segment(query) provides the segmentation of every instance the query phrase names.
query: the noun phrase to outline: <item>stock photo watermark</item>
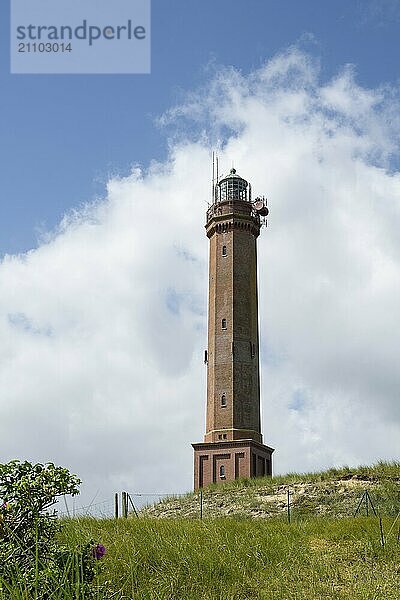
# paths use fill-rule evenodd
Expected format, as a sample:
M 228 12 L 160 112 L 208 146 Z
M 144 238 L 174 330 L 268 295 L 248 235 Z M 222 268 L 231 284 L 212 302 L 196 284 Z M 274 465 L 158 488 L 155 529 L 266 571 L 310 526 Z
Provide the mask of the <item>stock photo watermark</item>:
M 150 0 L 79 0 L 11 0 L 11 25 L 10 38 L 11 74 L 133 74 L 150 73 Z

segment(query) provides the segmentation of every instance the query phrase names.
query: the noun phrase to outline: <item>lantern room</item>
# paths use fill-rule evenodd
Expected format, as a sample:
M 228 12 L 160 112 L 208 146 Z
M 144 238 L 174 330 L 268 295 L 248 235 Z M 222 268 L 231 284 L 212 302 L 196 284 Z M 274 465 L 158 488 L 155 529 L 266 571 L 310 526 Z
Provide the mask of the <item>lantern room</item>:
M 218 188 L 218 201 L 223 202 L 229 200 L 251 201 L 251 188 L 248 182 L 236 173 L 236 169 L 232 168 L 229 174 L 221 179 L 217 184 Z

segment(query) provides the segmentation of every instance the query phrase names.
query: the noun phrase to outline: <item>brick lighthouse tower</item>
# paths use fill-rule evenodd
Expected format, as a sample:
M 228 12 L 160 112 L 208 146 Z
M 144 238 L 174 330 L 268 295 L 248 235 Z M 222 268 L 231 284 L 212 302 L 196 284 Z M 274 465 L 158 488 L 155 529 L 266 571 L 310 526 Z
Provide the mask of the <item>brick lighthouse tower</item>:
M 218 180 L 213 188 L 213 202 L 207 212 L 206 232 L 210 242 L 209 275 L 208 350 L 205 357 L 207 364 L 207 390 L 206 431 L 203 443 L 192 444 L 194 451 L 194 485 L 196 489 L 215 483 L 231 480 L 241 477 L 254 477 L 272 474 L 272 457 L 273 449 L 263 444 L 260 414 L 259 343 L 258 324 L 257 261 L 256 241 L 261 229 L 262 217 L 264 221 L 268 212 L 264 198 L 257 198 L 252 202 L 250 184 L 232 169 L 228 175 Z

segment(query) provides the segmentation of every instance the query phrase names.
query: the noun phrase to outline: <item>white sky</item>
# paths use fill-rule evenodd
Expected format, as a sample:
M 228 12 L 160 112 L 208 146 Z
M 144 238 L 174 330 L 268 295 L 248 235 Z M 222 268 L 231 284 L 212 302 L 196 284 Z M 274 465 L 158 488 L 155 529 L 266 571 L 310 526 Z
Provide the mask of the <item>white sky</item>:
M 192 93 L 182 106 L 173 108 L 162 120 L 179 133 L 171 139 L 170 158 L 166 164 L 155 163 L 146 174 L 135 168 L 130 178 L 109 180 L 107 198 L 67 216 L 38 248 L 24 255 L 7 256 L 0 265 L 0 449 L 2 462 L 15 458 L 54 462 L 68 467 L 84 480 L 82 501 L 110 499 L 116 490 L 182 492 L 192 488 L 192 442 L 203 440 L 206 378 L 202 355 L 206 346 L 208 243 L 204 230 L 206 203 L 210 195 L 210 147 L 220 138 L 220 163 L 226 172 L 233 161 L 239 173 L 251 182 L 254 193 L 268 195 L 270 211 L 269 226 L 259 237 L 259 275 L 262 358 L 262 401 L 264 441 L 275 448 L 275 472 L 306 471 L 335 465 L 369 463 L 382 459 L 400 459 L 399 365 L 400 333 L 400 175 L 389 167 L 398 156 L 399 115 L 393 88 L 360 89 L 347 67 L 326 85 L 320 84 L 317 64 L 294 49 L 276 57 L 259 70 L 244 76 L 231 69 L 221 70 L 206 89 Z

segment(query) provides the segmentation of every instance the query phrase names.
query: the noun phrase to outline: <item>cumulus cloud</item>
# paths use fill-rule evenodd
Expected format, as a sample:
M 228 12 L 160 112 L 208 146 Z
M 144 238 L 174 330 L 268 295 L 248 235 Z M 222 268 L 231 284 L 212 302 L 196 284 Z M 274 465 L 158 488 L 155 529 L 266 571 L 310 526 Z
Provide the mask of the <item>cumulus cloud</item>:
M 220 69 L 205 88 L 192 93 L 183 104 L 170 110 L 161 120 L 181 133 L 170 142 L 170 157 L 164 164 L 153 163 L 145 173 L 136 167 L 128 177 L 109 180 L 106 199 L 67 215 L 58 228 L 37 248 L 23 255 L 5 256 L 0 266 L 0 416 L 2 461 L 17 457 L 64 464 L 83 477 L 86 497 L 111 498 L 115 490 L 174 492 L 189 490 L 192 484 L 192 442 L 203 439 L 206 373 L 201 359 L 206 344 L 208 243 L 203 227 L 210 190 L 210 146 L 219 139 L 220 163 L 228 170 L 233 159 L 239 172 L 252 182 L 254 192 L 267 194 L 271 212 L 268 226 L 259 237 L 259 269 L 263 423 L 264 441 L 276 448 L 276 471 L 302 470 L 399 458 L 400 422 L 399 400 L 400 374 L 398 367 L 400 286 L 400 181 L 396 146 L 399 130 L 395 89 L 364 90 L 356 82 L 353 69 L 347 67 L 330 82 L 320 82 L 317 62 L 294 48 L 270 60 L 260 69 L 245 76 L 231 68 Z

